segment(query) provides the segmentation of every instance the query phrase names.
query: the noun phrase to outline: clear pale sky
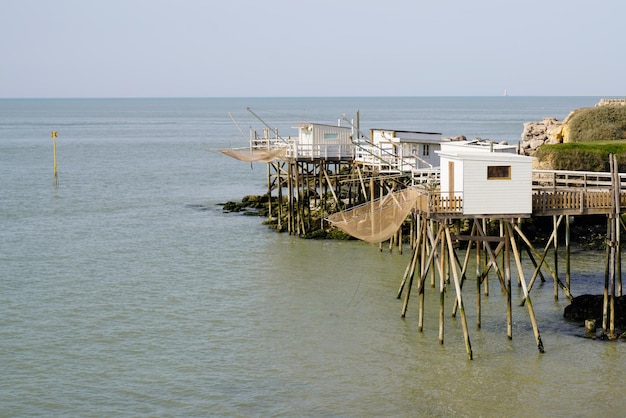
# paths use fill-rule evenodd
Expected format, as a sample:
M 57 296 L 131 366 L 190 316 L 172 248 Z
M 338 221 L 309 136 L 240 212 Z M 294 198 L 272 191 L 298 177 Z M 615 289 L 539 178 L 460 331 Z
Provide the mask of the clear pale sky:
M 0 15 L 0 98 L 41 97 L 236 97 L 323 96 L 499 96 L 506 88 L 510 95 L 624 97 L 626 93 L 626 0 L 530 0 L 518 1 L 496 0 L 170 0 L 3 0 Z

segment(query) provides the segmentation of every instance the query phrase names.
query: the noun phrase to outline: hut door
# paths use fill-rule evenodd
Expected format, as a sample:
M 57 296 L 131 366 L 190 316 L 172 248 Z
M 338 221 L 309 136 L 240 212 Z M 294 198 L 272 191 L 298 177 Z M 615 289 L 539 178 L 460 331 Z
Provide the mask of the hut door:
M 449 160 L 448 165 L 448 189 L 449 197 L 452 199 L 454 196 L 454 162 Z

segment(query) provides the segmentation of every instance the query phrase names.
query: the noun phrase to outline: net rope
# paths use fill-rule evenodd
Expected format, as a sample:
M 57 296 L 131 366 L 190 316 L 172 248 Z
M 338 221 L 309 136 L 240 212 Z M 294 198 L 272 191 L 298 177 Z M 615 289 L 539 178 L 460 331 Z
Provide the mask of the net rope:
M 326 220 L 349 235 L 364 241 L 374 243 L 382 242 L 390 238 L 397 232 L 408 215 L 415 206 L 422 193 L 414 188 L 409 188 L 390 193 L 379 199 L 330 215 Z
M 274 160 L 283 160 L 286 158 L 287 148 L 283 147 L 281 148 L 276 148 L 263 150 L 261 149 L 239 148 L 225 149 L 220 150 L 223 154 L 241 161 L 248 162 L 270 162 Z

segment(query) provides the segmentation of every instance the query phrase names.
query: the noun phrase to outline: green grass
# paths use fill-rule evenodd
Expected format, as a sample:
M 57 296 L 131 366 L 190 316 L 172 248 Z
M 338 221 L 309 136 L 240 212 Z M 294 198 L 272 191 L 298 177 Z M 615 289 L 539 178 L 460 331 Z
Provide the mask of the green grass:
M 608 105 L 596 107 L 580 109 L 573 114 L 568 122 L 569 131 L 568 142 L 586 142 L 610 140 L 619 140 L 626 139 L 626 106 L 620 105 Z
M 598 171 L 608 172 L 610 170 L 609 163 L 609 154 L 617 154 L 619 171 L 622 172 L 626 171 L 626 139 L 623 140 L 602 140 L 590 142 L 574 142 L 541 146 L 535 155 L 539 161 L 549 161 L 552 168 L 557 170 Z
M 553 169 L 560 170 L 593 171 L 609 171 L 609 154 L 615 154 L 618 158 L 619 171 L 626 171 L 626 106 L 618 105 L 606 105 L 595 107 L 578 109 L 571 116 L 567 122 L 568 132 L 565 143 L 549 145 L 545 144 L 541 146 L 535 155 L 542 166 L 549 166 Z

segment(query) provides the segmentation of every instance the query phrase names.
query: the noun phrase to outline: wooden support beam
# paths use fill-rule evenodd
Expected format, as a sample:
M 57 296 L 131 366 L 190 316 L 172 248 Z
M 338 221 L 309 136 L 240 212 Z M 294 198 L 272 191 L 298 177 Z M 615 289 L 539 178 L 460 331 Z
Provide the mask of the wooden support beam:
M 417 262 L 419 258 L 419 251 L 417 248 L 413 253 L 413 255 L 410 267 L 409 280 L 406 294 L 402 309 L 401 317 L 404 318 L 408 307 L 409 298 L 414 277 Z
M 497 258 L 498 253 L 493 251 L 492 250 L 489 244 L 486 240 L 484 243 L 484 247 L 490 260 L 490 266 L 493 266 L 499 280 L 501 284 L 502 289 L 507 292 L 503 274 L 500 268 L 498 267 Z M 480 224 L 477 221 L 476 224 L 478 233 L 482 236 L 486 236 Z M 498 245 L 498 249 L 502 248 L 504 242 L 502 242 Z
M 535 337 L 538 350 L 542 353 L 544 353 L 544 348 L 539 331 L 537 322 L 527 286 L 522 267 L 520 254 L 516 243 L 514 237 L 513 229 L 510 224 L 507 224 L 507 235 L 508 235 L 515 259 L 521 286 L 523 290 L 533 330 Z
M 538 258 L 540 255 L 518 225 L 514 225 L 513 228 L 527 245 L 531 251 L 535 254 Z M 555 274 L 547 263 L 545 263 L 545 266 L 548 270 L 552 276 L 559 284 L 569 300 L 574 299 L 570 291 L 560 280 Z M 545 258 L 550 242 L 548 242 L 538 264 L 538 268 L 543 265 Z M 528 291 L 530 292 L 532 288 L 532 285 L 537 274 L 537 270 L 536 269 L 529 284 Z M 525 303 L 522 300 L 521 304 Z
M 445 231 L 449 256 L 449 266 L 452 271 L 456 293 L 456 297 L 459 308 L 466 350 L 469 360 L 473 360 L 473 356 L 465 312 L 462 297 L 460 280 L 458 274 L 455 259 L 455 255 L 450 234 L 450 230 L 449 225 L 446 225 Z
M 492 242 L 503 242 L 505 237 L 497 236 L 490 236 L 470 235 L 451 235 L 452 240 L 463 241 L 469 241 Z
M 510 255 L 510 248 L 511 246 L 509 240 L 505 240 L 505 247 L 503 263 L 506 285 L 507 292 L 506 293 L 507 315 L 507 335 L 509 339 L 512 339 L 512 315 L 511 278 Z M 501 227 L 503 226 L 501 221 Z
M 461 281 L 461 289 L 466 279 L 466 273 L 469 262 L 470 255 L 471 249 L 471 245 L 473 241 L 469 241 L 465 253 L 464 261 L 462 267 L 457 255 L 455 250 L 454 254 L 456 266 L 461 266 L 461 273 L 460 271 Z M 455 302 L 452 313 L 452 316 L 455 317 L 458 309 L 458 304 Z

